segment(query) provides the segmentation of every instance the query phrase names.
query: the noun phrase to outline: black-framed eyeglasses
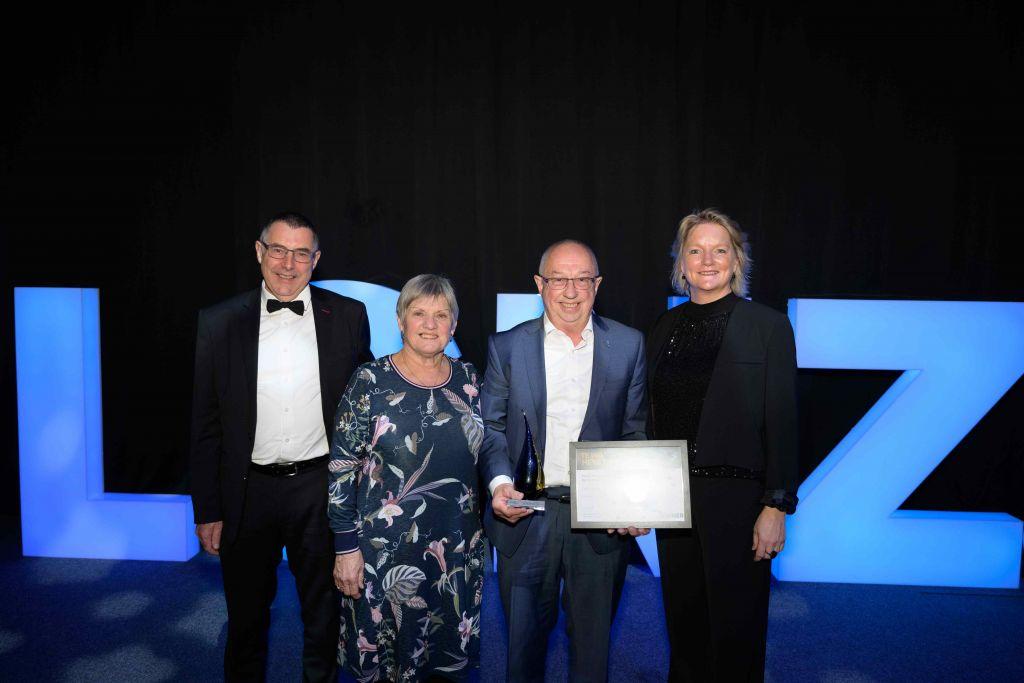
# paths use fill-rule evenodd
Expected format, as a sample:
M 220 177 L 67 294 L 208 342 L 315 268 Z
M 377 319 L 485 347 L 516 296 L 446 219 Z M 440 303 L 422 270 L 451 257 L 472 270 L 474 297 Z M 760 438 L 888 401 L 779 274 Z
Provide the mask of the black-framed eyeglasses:
M 311 261 L 314 252 L 307 249 L 289 249 L 279 245 L 266 243 L 262 240 L 258 240 L 273 259 L 284 259 L 290 252 L 297 263 L 306 263 Z
M 572 278 L 562 277 L 546 277 L 539 275 L 544 283 L 554 289 L 558 290 L 563 289 L 567 286 L 569 282 L 573 283 L 576 289 L 584 290 L 588 290 L 594 287 L 597 277 L 584 276 Z

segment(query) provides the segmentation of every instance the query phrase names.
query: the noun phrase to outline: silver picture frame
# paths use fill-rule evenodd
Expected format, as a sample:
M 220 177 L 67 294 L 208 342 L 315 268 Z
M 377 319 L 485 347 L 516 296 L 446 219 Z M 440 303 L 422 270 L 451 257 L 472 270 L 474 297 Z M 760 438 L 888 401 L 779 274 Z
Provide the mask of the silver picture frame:
M 571 527 L 579 529 L 606 529 L 632 526 L 646 528 L 688 528 L 692 526 L 687 445 L 686 440 L 662 440 L 654 441 L 570 442 Z

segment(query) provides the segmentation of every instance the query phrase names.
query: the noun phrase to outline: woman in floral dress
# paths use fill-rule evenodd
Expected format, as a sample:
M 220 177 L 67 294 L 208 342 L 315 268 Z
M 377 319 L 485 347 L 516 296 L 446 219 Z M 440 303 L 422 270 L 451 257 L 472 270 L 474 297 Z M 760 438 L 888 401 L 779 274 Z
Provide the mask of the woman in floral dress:
M 478 661 L 484 554 L 478 508 L 476 463 L 484 432 L 479 410 L 478 376 L 472 365 L 445 356 L 443 352 L 456 327 L 458 308 L 450 281 L 437 275 L 420 275 L 407 282 L 400 295 L 396 312 L 404 343 L 401 351 L 357 368 L 338 407 L 330 459 L 329 516 L 336 543 L 335 582 L 342 595 L 339 661 L 358 681 L 416 681 L 431 678 L 462 680 Z

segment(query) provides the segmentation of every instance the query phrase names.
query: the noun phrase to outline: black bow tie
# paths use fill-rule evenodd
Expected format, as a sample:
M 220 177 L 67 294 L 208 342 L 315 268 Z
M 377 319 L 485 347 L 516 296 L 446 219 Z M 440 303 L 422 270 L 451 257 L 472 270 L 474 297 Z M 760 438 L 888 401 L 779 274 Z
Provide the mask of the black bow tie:
M 273 313 L 283 308 L 287 308 L 297 315 L 303 315 L 304 311 L 304 302 L 300 300 L 285 302 L 274 299 L 267 299 L 266 306 L 268 312 Z

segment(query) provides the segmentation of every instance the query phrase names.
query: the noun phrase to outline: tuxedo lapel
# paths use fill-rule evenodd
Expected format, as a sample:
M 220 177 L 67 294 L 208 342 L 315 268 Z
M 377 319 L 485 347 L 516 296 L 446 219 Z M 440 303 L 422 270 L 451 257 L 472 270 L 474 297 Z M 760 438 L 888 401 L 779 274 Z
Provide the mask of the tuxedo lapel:
M 535 324 L 526 329 L 527 338 L 524 350 L 527 374 L 533 399 L 534 416 L 531 428 L 535 435 L 535 442 L 538 449 L 543 453 L 546 441 L 546 381 L 543 344 L 544 336 L 543 317 L 536 319 Z
M 250 441 L 255 437 L 257 405 L 257 387 L 260 310 L 261 297 L 260 288 L 257 288 L 247 299 L 243 305 L 239 331 L 245 377 L 248 414 L 247 415 L 247 425 Z
M 592 315 L 594 338 L 593 367 L 587 408 L 580 432 L 581 437 L 586 431 L 590 422 L 594 419 L 597 409 L 598 399 L 604 386 L 607 374 L 607 364 L 609 355 L 612 350 L 612 344 L 607 334 L 607 329 L 601 318 L 595 314 Z
M 311 286 L 310 290 L 316 336 L 321 395 L 323 416 L 329 439 L 331 432 L 329 427 L 333 420 L 335 406 L 330 405 L 329 398 L 332 394 L 329 383 L 332 379 L 330 369 L 334 365 L 331 361 L 330 353 L 334 347 L 333 340 L 334 313 L 332 307 L 319 289 Z

